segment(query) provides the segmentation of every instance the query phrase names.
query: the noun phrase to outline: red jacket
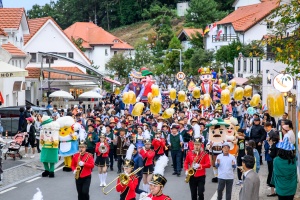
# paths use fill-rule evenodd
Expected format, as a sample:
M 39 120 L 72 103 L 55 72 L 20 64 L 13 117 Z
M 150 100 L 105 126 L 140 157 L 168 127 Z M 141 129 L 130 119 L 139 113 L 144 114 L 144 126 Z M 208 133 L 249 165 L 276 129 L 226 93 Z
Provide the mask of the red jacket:
M 155 150 L 156 154 L 160 155 L 164 154 L 166 141 L 165 140 L 164 138 L 160 138 L 159 140 L 157 139 L 153 139 L 152 141 L 152 145 L 154 148 L 154 152 Z
M 203 154 L 206 152 L 202 151 L 201 151 L 196 162 L 199 163 L 200 165 L 200 166 L 195 172 L 194 176 L 197 177 L 204 176 L 205 174 L 205 168 L 210 168 L 211 166 L 210 162 L 209 155 L 207 154 L 203 156 Z M 189 169 L 189 167 L 192 167 L 194 160 L 196 156 L 197 155 L 193 152 L 195 151 L 188 151 L 184 164 L 184 167 L 185 171 Z M 202 157 L 201 161 L 199 162 L 200 157 Z
M 80 156 L 80 160 L 79 161 L 83 161 L 85 163 L 84 166 L 80 167 L 82 168 L 82 170 L 80 174 L 80 178 L 83 178 L 87 176 L 91 175 L 92 171 L 92 170 L 94 167 L 94 159 L 92 154 L 86 152 L 86 153 L 83 154 L 85 155 L 81 155 L 80 154 L 81 153 L 77 153 L 73 155 L 72 161 L 71 165 L 72 171 L 76 170 L 77 165 L 78 167 L 78 162 L 79 154 Z
M 131 175 L 129 181 L 128 185 L 123 185 L 121 184 L 119 179 L 117 179 L 117 182 L 116 191 L 121 193 L 121 200 L 128 200 L 132 199 L 136 197 L 136 195 L 135 191 L 138 184 L 138 179 L 135 175 Z
M 149 166 L 153 164 L 154 163 L 153 160 L 155 156 L 155 151 L 151 149 L 147 150 L 141 149 L 140 154 L 144 160 L 145 162 L 145 166 Z
M 150 195 L 146 196 L 151 198 L 151 200 L 172 200 L 169 196 L 162 194 L 158 196 L 153 196 L 152 194 L 148 194 Z
M 193 151 L 194 149 L 194 142 L 192 140 L 188 142 L 188 150 Z M 204 145 L 202 142 L 201 147 L 203 149 L 204 149 Z
M 100 153 L 99 149 L 100 143 L 99 141 L 97 144 L 96 142 L 95 152 L 97 156 L 103 155 L 101 156 L 104 157 L 108 157 L 109 153 L 110 147 L 108 143 L 104 143 L 107 148 L 107 152 L 105 153 Z

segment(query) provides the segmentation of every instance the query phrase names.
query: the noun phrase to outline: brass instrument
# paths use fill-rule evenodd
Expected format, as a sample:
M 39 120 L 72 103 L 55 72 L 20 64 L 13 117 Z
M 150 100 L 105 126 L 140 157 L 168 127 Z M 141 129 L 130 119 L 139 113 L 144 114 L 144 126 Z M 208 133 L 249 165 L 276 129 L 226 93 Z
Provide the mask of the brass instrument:
M 196 153 L 197 155 L 194 160 L 193 163 L 189 169 L 188 168 L 188 173 L 186 177 L 185 182 L 188 183 L 190 179 L 190 177 L 194 175 L 195 173 L 195 169 L 193 167 L 194 164 L 197 163 L 199 164 L 203 158 L 203 157 L 208 153 L 204 152 L 199 159 L 198 158 L 199 154 L 198 150 Z M 198 163 L 197 161 L 198 159 Z
M 141 167 L 137 169 L 128 175 L 127 175 L 124 173 L 123 173 L 118 176 L 108 184 L 106 185 L 108 186 L 103 187 L 103 189 L 102 190 L 105 195 L 109 194 L 110 192 L 116 188 L 119 184 L 124 185 L 128 185 L 130 178 L 130 176 L 137 174 L 139 171 L 143 169 L 143 167 Z M 106 192 L 105 191 L 106 188 L 118 179 L 118 178 L 120 179 L 120 183 L 119 183 Z
M 103 144 L 100 144 L 99 148 L 99 152 L 102 153 L 106 153 L 107 151 L 108 150 L 106 145 L 102 143 Z
M 79 166 L 80 159 L 81 155 L 81 153 L 80 151 L 78 158 L 78 160 L 76 168 L 75 179 L 77 180 L 79 178 L 80 174 L 81 166 Z

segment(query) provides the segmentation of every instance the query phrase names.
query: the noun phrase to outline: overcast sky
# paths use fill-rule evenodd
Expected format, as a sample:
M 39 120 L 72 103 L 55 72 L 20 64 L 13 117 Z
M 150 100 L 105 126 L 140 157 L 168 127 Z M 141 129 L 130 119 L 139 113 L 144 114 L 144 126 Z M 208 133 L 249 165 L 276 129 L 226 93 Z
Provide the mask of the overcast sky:
M 5 8 L 18 8 L 23 7 L 27 10 L 26 11 L 32 8 L 32 6 L 36 4 L 41 5 L 43 5 L 47 3 L 50 3 L 50 0 L 2 0 L 3 6 Z M 57 0 L 53 0 L 55 1 Z

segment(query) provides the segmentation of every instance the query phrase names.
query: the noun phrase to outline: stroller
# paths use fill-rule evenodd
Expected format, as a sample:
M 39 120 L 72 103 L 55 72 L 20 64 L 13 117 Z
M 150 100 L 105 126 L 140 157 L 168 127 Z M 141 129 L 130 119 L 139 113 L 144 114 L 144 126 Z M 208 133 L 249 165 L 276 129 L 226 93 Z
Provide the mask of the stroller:
M 13 158 L 15 161 L 16 157 L 19 157 L 21 159 L 22 159 L 22 155 L 20 153 L 20 149 L 25 138 L 29 138 L 27 137 L 25 137 L 25 133 L 18 133 L 14 136 L 14 140 L 13 141 L 9 143 L 8 149 L 4 156 L 5 161 L 6 160 L 8 156 Z

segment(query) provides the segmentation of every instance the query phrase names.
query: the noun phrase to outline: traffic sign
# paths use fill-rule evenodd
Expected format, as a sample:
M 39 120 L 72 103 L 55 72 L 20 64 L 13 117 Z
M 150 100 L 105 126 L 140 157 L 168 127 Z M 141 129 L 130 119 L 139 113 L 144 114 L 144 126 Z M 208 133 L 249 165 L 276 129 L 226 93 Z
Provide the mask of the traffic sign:
M 176 76 L 178 80 L 181 80 L 185 79 L 185 74 L 182 72 L 178 72 Z

